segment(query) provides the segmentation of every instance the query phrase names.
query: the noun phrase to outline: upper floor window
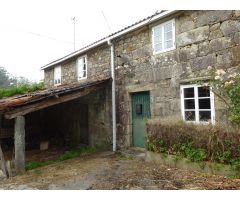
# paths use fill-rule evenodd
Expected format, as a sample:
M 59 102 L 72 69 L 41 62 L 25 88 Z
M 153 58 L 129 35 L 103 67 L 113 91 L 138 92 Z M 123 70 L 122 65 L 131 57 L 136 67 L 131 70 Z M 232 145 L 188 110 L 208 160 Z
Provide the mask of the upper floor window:
M 209 86 L 189 85 L 183 85 L 185 86 L 181 86 L 181 108 L 182 112 L 183 120 L 187 121 L 200 122 L 210 122 L 214 124 L 215 120 L 214 100 L 214 96 Z
M 152 41 L 154 55 L 155 54 L 163 52 L 175 49 L 175 21 L 174 19 L 158 25 L 152 28 Z
M 77 63 L 77 68 L 78 80 L 80 80 L 86 78 L 87 78 L 87 57 L 85 56 L 78 58 Z
M 58 66 L 54 68 L 54 85 L 60 85 L 61 83 L 61 66 Z

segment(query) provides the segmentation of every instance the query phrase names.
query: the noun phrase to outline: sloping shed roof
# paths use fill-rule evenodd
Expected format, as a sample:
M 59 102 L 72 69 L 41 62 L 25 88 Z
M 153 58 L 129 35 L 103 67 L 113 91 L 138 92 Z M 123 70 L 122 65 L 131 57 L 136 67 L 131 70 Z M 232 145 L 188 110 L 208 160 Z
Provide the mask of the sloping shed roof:
M 9 119 L 14 118 L 19 115 L 24 115 L 31 112 L 35 111 L 54 105 L 75 99 L 86 95 L 103 87 L 106 83 L 110 81 L 110 78 L 106 78 L 104 79 L 83 83 L 67 84 L 52 88 L 38 91 L 24 94 L 25 95 L 18 95 L 1 99 L 0 102 L 0 113 L 3 113 L 5 117 Z

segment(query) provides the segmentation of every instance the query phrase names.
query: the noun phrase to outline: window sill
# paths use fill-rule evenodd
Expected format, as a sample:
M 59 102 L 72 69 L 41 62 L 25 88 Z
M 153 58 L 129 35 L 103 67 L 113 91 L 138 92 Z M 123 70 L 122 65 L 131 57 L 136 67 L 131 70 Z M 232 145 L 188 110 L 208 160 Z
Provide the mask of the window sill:
M 165 49 L 167 50 L 159 51 L 157 52 L 153 51 L 153 55 L 156 55 L 168 52 L 176 49 L 176 47 L 172 47 L 174 48 Z
M 84 80 L 88 78 L 86 77 L 82 77 L 84 78 L 78 78 L 78 81 Z

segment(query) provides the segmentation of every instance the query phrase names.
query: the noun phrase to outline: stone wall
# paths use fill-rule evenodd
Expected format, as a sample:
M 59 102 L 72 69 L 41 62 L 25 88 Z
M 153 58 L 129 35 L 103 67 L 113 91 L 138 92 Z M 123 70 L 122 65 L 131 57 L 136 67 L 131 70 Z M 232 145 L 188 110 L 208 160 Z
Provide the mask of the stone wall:
M 183 11 L 172 16 L 149 25 L 120 37 L 114 40 L 115 50 L 116 83 L 117 117 L 118 147 L 131 146 L 131 92 L 146 91 L 150 91 L 151 111 L 152 117 L 181 117 L 180 96 L 180 85 L 184 83 L 189 83 L 194 80 L 201 80 L 207 76 L 206 70 L 209 65 L 233 71 L 238 70 L 240 63 L 240 11 Z M 153 55 L 152 43 L 151 39 L 152 35 L 151 27 L 173 18 L 175 18 L 176 28 L 176 49 L 168 52 Z M 106 44 L 87 53 L 88 59 L 88 75 L 89 79 L 94 79 L 103 76 L 110 75 L 110 52 L 109 48 Z M 226 110 L 223 104 L 216 98 L 216 115 L 217 121 L 222 120 L 226 120 Z M 74 58 L 73 61 L 67 61 L 63 68 L 69 73 L 74 70 Z M 65 75 L 63 69 L 63 83 L 77 80 L 72 76 Z M 46 70 L 45 83 L 51 85 L 49 80 L 52 76 L 51 70 Z
M 61 64 L 62 75 L 61 80 L 62 78 L 62 84 L 66 84 L 75 82 L 83 82 L 91 80 L 101 79 L 110 76 L 110 49 L 107 45 L 103 45 L 103 46 L 97 48 L 90 51 L 86 54 L 81 55 L 77 57 L 72 58 L 62 63 Z M 76 64 L 79 57 L 83 56 L 87 54 L 87 79 L 83 79 L 79 81 L 78 81 L 77 76 L 77 68 Z M 50 87 L 54 86 L 53 82 L 54 76 L 53 77 L 54 68 L 49 68 L 51 69 L 46 69 L 44 73 L 44 82 L 46 86 L 46 87 Z
M 150 90 L 151 111 L 152 117 L 158 117 L 163 118 L 168 117 L 181 118 L 180 93 L 180 85 L 184 83 L 190 83 L 191 81 L 202 80 L 208 75 L 206 70 L 209 65 L 233 71 L 237 70 L 240 66 L 240 48 L 239 44 L 240 24 L 240 17 L 238 11 L 185 11 L 174 16 L 176 25 L 176 49 L 168 52 L 153 55 L 151 36 L 151 27 L 165 20 L 162 20 L 149 26 L 144 27 L 137 31 L 127 34 L 115 41 L 116 56 L 117 56 L 116 62 L 117 70 L 116 74 L 117 82 L 117 111 L 118 115 L 117 119 L 118 123 L 118 145 L 123 147 L 131 145 L 131 102 L 130 93 L 145 90 Z M 223 103 L 217 98 L 215 98 L 216 116 L 216 121 L 227 121 L 227 116 L 226 109 Z

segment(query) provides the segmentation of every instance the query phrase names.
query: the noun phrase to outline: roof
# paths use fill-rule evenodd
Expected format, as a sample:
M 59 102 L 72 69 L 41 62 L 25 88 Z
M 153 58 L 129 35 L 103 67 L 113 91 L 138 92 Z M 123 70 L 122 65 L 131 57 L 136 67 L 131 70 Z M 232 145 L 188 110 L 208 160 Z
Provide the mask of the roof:
M 13 113 L 21 111 L 25 109 L 24 114 L 38 110 L 60 103 L 75 99 L 86 95 L 104 85 L 111 79 L 109 77 L 104 79 L 83 83 L 67 84 L 58 86 L 53 88 L 42 90 L 21 95 L 16 95 L 11 97 L 7 97 L 0 100 L 0 113 L 4 113 L 5 117 L 10 119 L 16 117 Z M 39 109 L 36 107 L 39 106 Z
M 155 21 L 168 16 L 177 12 L 178 11 L 172 10 L 174 11 L 164 11 L 156 12 L 156 13 L 126 27 L 103 38 L 92 43 L 84 47 L 65 56 L 41 67 L 42 70 L 51 67 L 60 63 L 75 56 L 79 55 L 85 52 L 102 44 L 109 41 L 110 40 L 114 39 L 139 28 L 149 24 Z

